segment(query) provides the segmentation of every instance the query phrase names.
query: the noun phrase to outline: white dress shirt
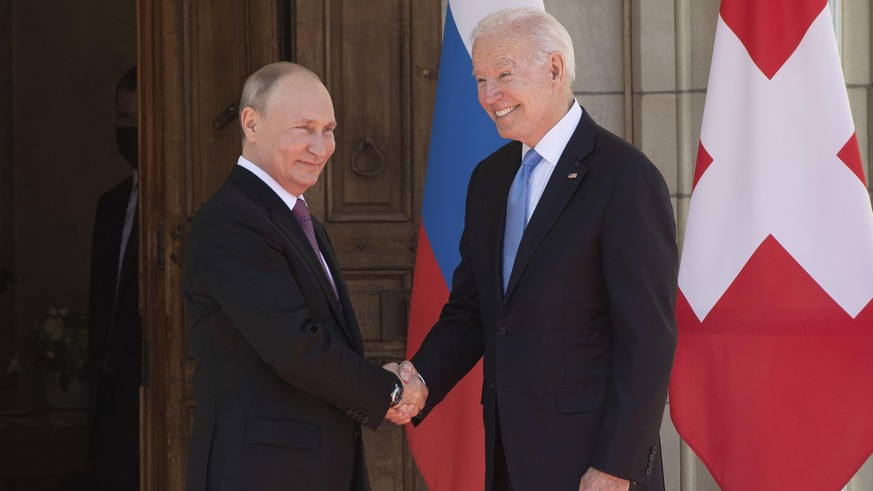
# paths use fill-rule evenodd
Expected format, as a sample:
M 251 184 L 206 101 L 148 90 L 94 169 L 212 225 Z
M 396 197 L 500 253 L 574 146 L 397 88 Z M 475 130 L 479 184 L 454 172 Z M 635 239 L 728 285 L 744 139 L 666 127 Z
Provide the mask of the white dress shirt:
M 544 160 L 535 167 L 530 176 L 529 191 L 528 213 L 527 220 L 529 221 L 539 201 L 559 159 L 581 120 L 582 114 L 581 106 L 575 100 L 563 118 L 544 135 L 534 148 Z M 523 143 L 522 158 L 531 147 Z

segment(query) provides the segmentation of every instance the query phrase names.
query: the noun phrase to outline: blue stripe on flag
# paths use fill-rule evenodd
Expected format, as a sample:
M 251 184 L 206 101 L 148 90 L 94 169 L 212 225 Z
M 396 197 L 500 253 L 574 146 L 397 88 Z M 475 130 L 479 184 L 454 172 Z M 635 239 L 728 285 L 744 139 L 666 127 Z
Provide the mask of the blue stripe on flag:
M 475 165 L 507 141 L 498 136 L 494 124 L 479 104 L 476 85 L 472 75 L 472 62 L 459 33 L 450 6 L 447 11 L 436 98 L 423 203 L 422 218 L 438 264 L 447 285 L 451 285 L 451 275 L 460 260 L 458 245 L 463 228 L 464 210 L 467 183 Z

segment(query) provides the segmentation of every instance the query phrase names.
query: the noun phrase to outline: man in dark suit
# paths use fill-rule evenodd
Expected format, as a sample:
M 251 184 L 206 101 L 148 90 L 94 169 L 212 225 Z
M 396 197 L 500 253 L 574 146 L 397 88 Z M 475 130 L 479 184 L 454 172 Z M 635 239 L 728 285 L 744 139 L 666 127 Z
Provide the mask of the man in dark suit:
M 490 15 L 474 30 L 472 56 L 480 103 L 494 121 L 501 136 L 513 140 L 479 163 L 469 181 L 464 231 L 459 245 L 461 261 L 454 273 L 449 301 L 411 362 L 428 385 L 430 403 L 421 418 L 484 356 L 483 414 L 486 432 L 486 489 L 545 490 L 630 489 L 662 489 L 659 434 L 676 339 L 674 313 L 677 266 L 675 226 L 668 190 L 660 173 L 641 152 L 599 126 L 576 101 L 570 87 L 574 77 L 574 52 L 568 32 L 550 15 L 535 9 L 514 9 Z M 401 368 L 404 378 L 415 372 L 405 363 Z
M 138 241 L 137 206 L 137 103 L 136 68 L 131 68 L 119 81 L 116 90 L 115 132 L 118 150 L 133 169 L 133 175 L 102 195 L 98 201 L 92 244 L 89 293 L 89 466 L 93 469 L 99 490 L 139 490 L 139 390 L 141 379 L 141 326 L 138 307 L 137 245 Z
M 369 490 L 360 431 L 361 424 L 375 431 L 385 417 L 396 423 L 404 423 L 423 406 L 420 380 L 401 384 L 395 363 L 382 369 L 364 359 L 362 340 L 338 263 L 324 228 L 310 214 L 302 196 L 315 182 L 335 149 L 333 132 L 336 125 L 331 97 L 316 75 L 295 63 L 280 62 L 263 67 L 246 81 L 240 101 L 243 153 L 227 181 L 201 208 L 191 224 L 182 281 L 190 318 L 190 345 L 196 361 L 194 376 L 196 415 L 191 438 L 187 490 Z

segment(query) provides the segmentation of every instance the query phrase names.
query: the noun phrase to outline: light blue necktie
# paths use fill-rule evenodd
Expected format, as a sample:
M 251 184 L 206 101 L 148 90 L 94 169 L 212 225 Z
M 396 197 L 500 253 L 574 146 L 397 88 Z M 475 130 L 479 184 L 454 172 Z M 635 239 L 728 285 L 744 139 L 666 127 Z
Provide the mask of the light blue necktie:
M 508 196 L 503 247 L 503 290 L 506 291 L 522 235 L 527 224 L 528 206 L 530 191 L 530 177 L 533 170 L 543 159 L 534 149 L 530 149 L 525 156 L 512 184 Z

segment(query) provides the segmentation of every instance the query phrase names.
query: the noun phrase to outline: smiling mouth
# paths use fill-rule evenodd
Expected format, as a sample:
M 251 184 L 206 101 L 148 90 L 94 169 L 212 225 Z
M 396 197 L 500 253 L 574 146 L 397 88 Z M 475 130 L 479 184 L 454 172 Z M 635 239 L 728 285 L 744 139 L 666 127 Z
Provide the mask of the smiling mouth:
M 508 114 L 518 107 L 518 105 L 515 105 L 510 107 L 496 111 L 495 110 L 495 115 L 499 118 L 504 116 Z

